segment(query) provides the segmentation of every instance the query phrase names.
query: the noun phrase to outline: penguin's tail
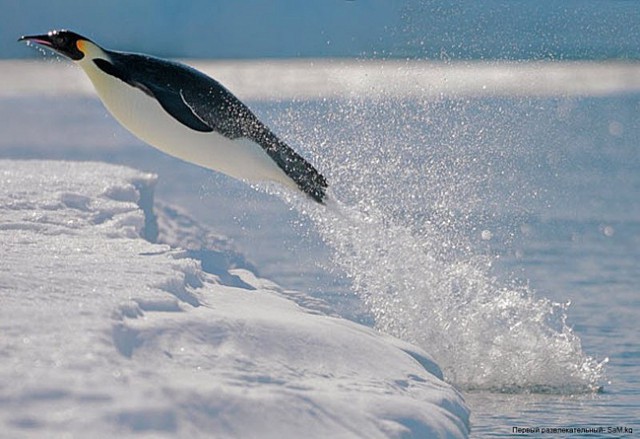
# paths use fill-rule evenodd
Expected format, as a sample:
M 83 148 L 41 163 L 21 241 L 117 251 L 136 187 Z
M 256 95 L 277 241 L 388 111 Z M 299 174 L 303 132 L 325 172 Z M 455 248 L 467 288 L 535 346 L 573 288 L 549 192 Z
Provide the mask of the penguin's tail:
M 312 165 L 290 147 L 270 132 L 266 132 L 262 139 L 261 143 L 266 152 L 287 175 L 294 181 L 298 188 L 318 203 L 324 204 L 327 194 L 328 183 L 323 175 Z

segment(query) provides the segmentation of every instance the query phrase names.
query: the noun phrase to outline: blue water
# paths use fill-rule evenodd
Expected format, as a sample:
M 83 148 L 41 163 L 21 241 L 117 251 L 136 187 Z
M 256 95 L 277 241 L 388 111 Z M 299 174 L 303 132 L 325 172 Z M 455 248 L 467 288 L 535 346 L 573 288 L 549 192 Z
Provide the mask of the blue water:
M 86 4 L 79 8 L 75 0 L 61 0 L 54 2 L 0 0 L 0 9 L 4 12 L 0 17 L 0 58 L 34 56 L 33 52 L 13 42 L 21 35 L 46 31 L 53 28 L 68 28 L 84 34 L 107 47 L 139 51 L 165 57 L 208 58 L 331 57 L 415 58 L 444 60 L 459 59 L 640 59 L 640 36 L 636 30 L 640 17 L 640 10 L 635 2 L 622 0 L 544 0 L 528 1 L 483 0 L 405 0 L 401 2 L 377 1 L 366 2 L 337 0 L 310 3 L 287 0 L 252 0 L 244 2 L 193 0 L 188 3 L 174 0 L 153 5 L 153 15 L 149 9 L 151 4 L 116 0 Z
M 510 251 L 500 250 L 502 268 L 518 272 L 520 279 L 525 279 L 542 294 L 560 301 L 572 300 L 568 312 L 568 322 L 581 338 L 583 349 L 600 358 L 608 357 L 602 392 L 591 394 L 557 395 L 500 395 L 481 393 L 470 393 L 465 396 L 474 410 L 474 437 L 494 437 L 509 436 L 511 426 L 628 426 L 638 432 L 638 416 L 640 405 L 640 351 L 638 343 L 638 311 L 640 307 L 638 257 L 638 242 L 640 234 L 640 221 L 626 218 L 627 212 L 610 210 L 607 219 L 597 220 L 536 219 L 528 221 L 525 236 L 520 236 Z M 558 208 L 558 215 L 573 213 Z M 616 435 L 592 435 L 591 437 L 619 437 Z M 555 437 L 583 437 L 579 435 L 560 435 Z M 593 196 L 588 192 L 582 192 L 586 196 Z
M 160 176 L 157 197 L 183 207 L 204 223 L 231 236 L 266 277 L 328 300 L 338 312 L 416 342 L 435 356 L 450 381 L 461 388 L 472 410 L 472 437 L 510 437 L 513 427 L 626 427 L 640 432 L 640 350 L 638 341 L 640 308 L 640 95 L 599 98 L 478 98 L 301 102 L 251 103 L 254 109 L 326 173 L 345 212 L 340 220 L 311 212 L 301 213 L 276 198 L 176 161 L 142 145 L 119 128 L 95 99 L 17 98 L 0 102 L 0 157 L 24 157 L 107 160 L 157 172 Z M 550 437 L 582 437 L 558 434 Z M 605 434 L 588 437 L 617 437 Z

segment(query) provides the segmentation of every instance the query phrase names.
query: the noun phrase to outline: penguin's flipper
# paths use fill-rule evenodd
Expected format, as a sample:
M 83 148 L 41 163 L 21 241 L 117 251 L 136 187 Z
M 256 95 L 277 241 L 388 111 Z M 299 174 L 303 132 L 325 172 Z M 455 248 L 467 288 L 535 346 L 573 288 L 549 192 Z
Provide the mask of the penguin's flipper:
M 207 124 L 194 112 L 192 108 L 185 100 L 181 91 L 177 93 L 170 91 L 160 89 L 152 86 L 150 90 L 154 98 L 159 102 L 163 109 L 169 113 L 172 117 L 184 125 L 196 131 L 203 132 L 212 132 L 214 129 Z
M 170 87 L 160 87 L 150 81 L 146 83 L 135 79 L 135 75 L 129 74 L 115 62 L 111 62 L 104 59 L 98 58 L 93 61 L 102 71 L 112 76 L 117 78 L 133 87 L 138 89 L 157 100 L 164 110 L 168 113 L 175 119 L 184 125 L 194 130 L 201 132 L 210 132 L 214 129 L 208 125 L 197 115 L 192 107 L 185 101 L 184 96 L 181 90 Z

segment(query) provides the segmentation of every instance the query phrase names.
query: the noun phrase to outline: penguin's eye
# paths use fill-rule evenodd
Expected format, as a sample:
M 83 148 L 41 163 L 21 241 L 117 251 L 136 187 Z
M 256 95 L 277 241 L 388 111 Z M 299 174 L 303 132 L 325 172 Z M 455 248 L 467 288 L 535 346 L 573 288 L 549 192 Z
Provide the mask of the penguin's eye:
M 57 47 L 64 47 L 66 44 L 66 38 L 62 35 L 56 35 L 54 38 L 54 42 Z

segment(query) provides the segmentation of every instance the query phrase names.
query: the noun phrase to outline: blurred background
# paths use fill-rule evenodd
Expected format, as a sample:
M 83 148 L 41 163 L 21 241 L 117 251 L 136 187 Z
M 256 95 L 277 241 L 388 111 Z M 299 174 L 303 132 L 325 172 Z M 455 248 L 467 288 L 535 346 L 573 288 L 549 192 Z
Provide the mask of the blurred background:
M 35 51 L 14 43 L 17 36 L 60 28 L 72 29 L 110 47 L 145 52 L 167 57 L 200 58 L 349 57 L 455 59 L 640 59 L 640 8 L 636 2 L 625 0 L 483 0 L 421 0 L 396 1 L 378 0 L 324 0 L 320 2 L 303 2 L 292 0 L 211 1 L 207 0 L 180 1 L 118 0 L 88 2 L 76 0 L 45 1 L 33 0 L 1 0 L 0 5 L 0 58 L 36 57 Z

